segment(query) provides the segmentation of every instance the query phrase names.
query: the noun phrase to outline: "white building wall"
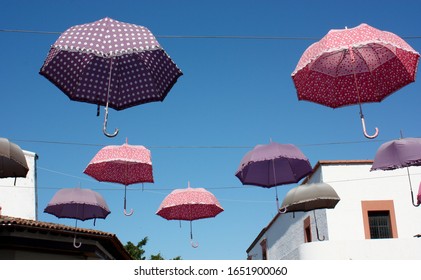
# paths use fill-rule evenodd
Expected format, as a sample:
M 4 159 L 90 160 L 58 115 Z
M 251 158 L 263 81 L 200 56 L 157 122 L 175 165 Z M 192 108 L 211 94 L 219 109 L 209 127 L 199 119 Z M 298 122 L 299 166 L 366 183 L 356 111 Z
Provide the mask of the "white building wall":
M 414 234 L 421 234 L 421 205 L 418 209 L 412 205 L 410 194 L 409 179 L 406 168 L 389 171 L 370 171 L 371 163 L 348 163 L 321 164 L 307 183 L 325 182 L 333 187 L 341 199 L 334 209 L 320 209 L 315 211 L 320 238 L 324 237 L 326 241 L 318 241 L 316 235 L 316 230 L 313 212 L 295 212 L 295 218 L 293 213 L 279 214 L 271 222 L 260 238 L 248 253 L 254 259 L 262 259 L 260 241 L 267 239 L 267 253 L 268 259 L 408 259 L 421 259 L 421 254 L 417 252 L 421 249 L 421 238 L 414 238 Z M 393 200 L 396 220 L 398 239 L 369 240 L 365 239 L 365 234 L 361 201 L 369 201 L 371 200 Z M 415 197 L 418 192 L 418 187 L 421 180 L 421 167 L 409 167 L 412 186 Z M 304 243 L 304 220 L 310 215 L 312 238 L 312 243 Z M 413 246 L 405 252 L 396 249 L 400 247 Z
M 421 209 L 414 207 L 411 202 L 409 182 L 406 168 L 389 171 L 370 171 L 371 164 L 359 165 L 331 165 L 323 166 L 323 180 L 335 189 L 341 200 L 336 206 L 334 210 L 327 210 L 327 217 L 329 228 L 329 240 L 365 240 L 363 218 L 361 201 L 374 200 L 393 200 L 398 234 L 398 238 L 413 238 L 414 235 L 421 233 Z M 418 187 L 421 180 L 421 167 L 411 167 L 409 170 L 414 196 L 418 193 Z
M 29 169 L 26 178 L 16 178 L 16 186 L 15 183 L 15 178 L 4 178 L 0 179 L 0 199 L 1 215 L 16 217 L 34 220 L 37 220 L 37 198 L 36 175 L 36 162 L 37 156 L 35 153 L 24 151 L 25 156 Z

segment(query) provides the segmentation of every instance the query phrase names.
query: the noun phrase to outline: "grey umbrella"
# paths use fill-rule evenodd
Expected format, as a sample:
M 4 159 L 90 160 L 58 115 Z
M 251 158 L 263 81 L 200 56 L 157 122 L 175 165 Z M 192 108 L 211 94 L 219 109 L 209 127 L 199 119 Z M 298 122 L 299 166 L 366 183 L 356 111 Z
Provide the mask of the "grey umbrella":
M 315 220 L 317 237 L 321 241 L 326 238 L 321 239 L 319 235 L 316 217 L 314 210 L 319 209 L 331 209 L 335 207 L 340 200 L 338 195 L 334 189 L 328 184 L 322 182 L 320 183 L 304 184 L 296 187 L 290 190 L 286 195 L 283 201 L 281 208 L 281 213 L 292 212 L 296 212 L 303 211 L 305 212 L 313 210 Z
M 26 160 L 25 156 L 21 148 L 17 145 L 11 142 L 5 138 L 0 138 L 0 178 L 14 177 L 16 182 L 16 177 L 26 177 L 29 170 Z
M 421 203 L 415 203 L 414 198 L 410 176 L 409 169 L 410 166 L 421 166 L 421 138 L 401 138 L 401 139 L 390 141 L 383 144 L 379 147 L 377 151 L 370 171 L 379 170 L 393 170 L 402 168 L 406 168 L 408 176 L 410 188 L 412 204 L 417 208 Z

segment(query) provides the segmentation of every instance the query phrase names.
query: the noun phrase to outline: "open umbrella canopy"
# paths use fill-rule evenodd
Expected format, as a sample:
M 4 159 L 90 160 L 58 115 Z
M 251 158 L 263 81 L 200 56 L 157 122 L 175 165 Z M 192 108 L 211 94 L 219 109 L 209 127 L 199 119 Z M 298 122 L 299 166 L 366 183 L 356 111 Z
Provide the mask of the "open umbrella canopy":
M 351 28 L 330 30 L 321 40 L 308 47 L 301 57 L 295 69 L 292 74 L 292 78 L 297 91 L 298 99 L 316 103 L 333 108 L 356 104 L 360 105 L 360 112 L 364 133 L 367 138 L 377 137 L 378 129 L 374 135 L 367 135 L 361 104 L 369 102 L 379 102 L 397 90 L 415 81 L 417 67 L 420 55 L 411 46 L 398 36 L 390 32 L 382 31 L 363 23 L 357 27 Z
M 380 146 L 377 151 L 372 165 L 371 170 L 392 170 L 405 167 L 414 166 L 421 166 L 421 138 L 403 138 L 396 140 L 388 141 Z
M 129 185 L 139 183 L 154 183 L 153 172 L 150 150 L 140 145 L 130 145 L 126 143 L 120 146 L 114 145 L 106 146 L 99 150 L 95 156 L 91 160 L 83 172 L 99 181 L 104 182 L 118 183 L 126 186 Z
M 156 214 L 168 220 L 181 220 L 190 221 L 190 235 L 192 247 L 197 248 L 199 244 L 193 242 L 192 221 L 195 220 L 215 217 L 224 210 L 214 195 L 210 192 L 203 188 L 191 188 L 189 183 L 187 189 L 175 189 L 163 200 Z
M 51 214 L 59 218 L 70 218 L 84 221 L 86 220 L 99 218 L 104 219 L 111 213 L 106 202 L 99 193 L 89 189 L 75 188 L 67 188 L 57 191 L 44 210 L 45 213 Z
M 139 145 L 129 145 L 126 139 L 126 143 L 120 146 L 112 145 L 106 146 L 96 153 L 83 172 L 101 182 L 118 183 L 124 185 L 125 189 L 124 196 L 124 211 L 125 215 L 129 216 L 134 213 L 132 208 L 128 214 L 126 211 L 126 194 L 128 185 L 139 183 L 154 183 L 152 164 L 150 151 L 143 146 Z
M 163 101 L 182 73 L 158 42 L 154 36 L 146 27 L 122 22 L 107 17 L 94 22 L 78 25 L 71 27 L 65 31 L 61 35 L 51 47 L 48 55 L 39 72 L 56 86 L 72 100 L 96 104 L 99 111 L 99 106 L 105 106 L 104 133 L 111 138 L 116 135 L 118 130 L 113 134 L 107 134 L 106 129 L 108 114 L 108 107 L 119 110 L 154 101 Z
M 168 220 L 185 220 L 189 221 L 214 217 L 224 210 L 214 195 L 210 192 L 203 188 L 193 188 L 189 187 L 185 189 L 177 189 L 171 192 L 162 202 L 156 214 Z
M 296 187 L 290 190 L 286 195 L 283 201 L 281 208 L 285 209 L 287 213 L 288 212 L 305 211 L 309 211 L 317 209 L 330 208 L 334 208 L 340 199 L 336 192 L 329 184 L 323 183 L 313 183 L 311 184 L 304 184 Z
M 23 150 L 19 146 L 5 138 L 0 138 L 0 178 L 17 177 L 26 177 L 29 170 L 25 156 Z
M 370 171 L 379 170 L 393 170 L 402 168 L 406 168 L 407 170 L 408 177 L 411 195 L 412 203 L 416 208 L 421 204 L 419 200 L 416 203 L 414 198 L 411 179 L 409 169 L 408 167 L 413 166 L 421 166 L 421 138 L 403 138 L 396 140 L 388 141 L 380 146 L 377 151 Z
M 105 219 L 110 213 L 110 211 L 107 204 L 103 198 L 99 193 L 89 189 L 75 188 L 65 188 L 57 191 L 44 210 L 45 213 L 49 213 L 59 218 L 68 218 L 75 219 L 76 227 L 77 227 L 77 220 L 86 221 L 84 220 L 94 219 L 94 225 L 97 218 Z M 76 234 L 73 240 L 73 246 L 78 249 L 82 244 L 76 244 Z
M 256 146 L 243 157 L 237 170 L 235 176 L 241 181 L 243 185 L 253 185 L 268 188 L 286 184 L 296 183 L 312 172 L 312 168 L 306 156 L 295 146 L 291 144 L 281 144 L 274 142 L 270 142 L 269 144 Z
M 316 230 L 317 239 L 321 241 L 325 240 L 325 237 L 321 238 L 319 234 L 316 215 L 314 210 L 319 209 L 324 209 L 326 208 L 331 209 L 335 207 L 340 200 L 340 199 L 335 190 L 328 184 L 322 182 L 320 183 L 304 184 L 296 187 L 290 190 L 286 195 L 282 204 L 280 212 L 284 213 L 288 212 L 313 211 L 314 218 Z

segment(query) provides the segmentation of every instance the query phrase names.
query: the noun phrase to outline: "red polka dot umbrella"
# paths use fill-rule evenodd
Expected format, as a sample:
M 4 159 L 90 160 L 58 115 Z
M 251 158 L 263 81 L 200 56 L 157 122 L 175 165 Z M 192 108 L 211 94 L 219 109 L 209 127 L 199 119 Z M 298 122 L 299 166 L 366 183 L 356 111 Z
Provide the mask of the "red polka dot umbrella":
M 191 243 L 193 247 L 197 247 L 197 244 L 193 243 L 192 226 L 192 221 L 195 220 L 214 217 L 223 211 L 223 209 L 214 195 L 203 188 L 191 188 L 189 184 L 187 189 L 177 189 L 171 192 L 162 202 L 156 214 L 168 220 L 183 220 L 190 221 L 190 227 Z
M 313 44 L 304 52 L 292 74 L 292 78 L 297 91 L 298 99 L 313 102 L 333 108 L 356 104 L 360 106 L 360 114 L 365 138 L 375 138 L 378 134 L 377 127 L 374 135 L 369 135 L 366 131 L 364 117 L 361 103 L 380 102 L 395 91 L 415 81 L 417 67 L 420 55 L 413 48 L 397 35 L 386 31 L 381 31 L 366 24 L 362 24 L 354 28 L 338 30 L 331 30 L 319 41 Z
M 108 107 L 118 110 L 122 110 L 133 106 L 156 101 L 163 101 L 182 73 L 177 66 L 159 44 L 153 34 L 145 27 L 119 21 L 109 18 L 104 18 L 95 22 L 74 26 L 66 30 L 51 47 L 48 55 L 40 70 L 40 74 L 44 76 L 68 96 L 71 100 L 97 104 L 99 113 L 99 106 L 105 106 L 105 113 L 103 130 L 105 135 L 111 137 L 117 135 L 118 129 L 112 135 L 106 132 L 108 113 Z
M 153 183 L 153 172 L 152 168 L 151 155 L 150 151 L 143 146 L 130 145 L 126 143 L 120 146 L 109 145 L 103 148 L 98 152 L 90 162 L 83 172 L 99 181 L 104 182 L 118 183 L 124 185 L 125 189 L 124 196 L 124 213 L 128 216 L 133 214 L 133 208 L 128 214 L 126 211 L 126 194 L 128 185 L 139 183 Z

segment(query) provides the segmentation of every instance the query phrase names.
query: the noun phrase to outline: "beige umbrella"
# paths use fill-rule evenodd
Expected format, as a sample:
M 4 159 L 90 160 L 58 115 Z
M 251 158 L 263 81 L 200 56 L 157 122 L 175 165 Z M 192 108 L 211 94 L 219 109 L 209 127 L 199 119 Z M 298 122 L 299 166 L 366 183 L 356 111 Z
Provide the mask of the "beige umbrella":
M 323 183 L 314 183 L 310 184 L 304 184 L 294 188 L 289 191 L 286 195 L 282 204 L 280 212 L 282 213 L 291 212 L 296 212 L 303 211 L 305 212 L 317 209 L 330 208 L 328 209 L 334 208 L 340 199 L 336 192 L 329 184 Z M 320 239 L 318 229 L 316 217 L 314 211 L 313 211 L 316 227 L 317 238 L 321 241 L 326 238 Z
M 16 177 L 26 177 L 29 170 L 23 150 L 17 145 L 11 142 L 5 138 L 0 138 L 0 178 L 14 177 L 16 182 Z

